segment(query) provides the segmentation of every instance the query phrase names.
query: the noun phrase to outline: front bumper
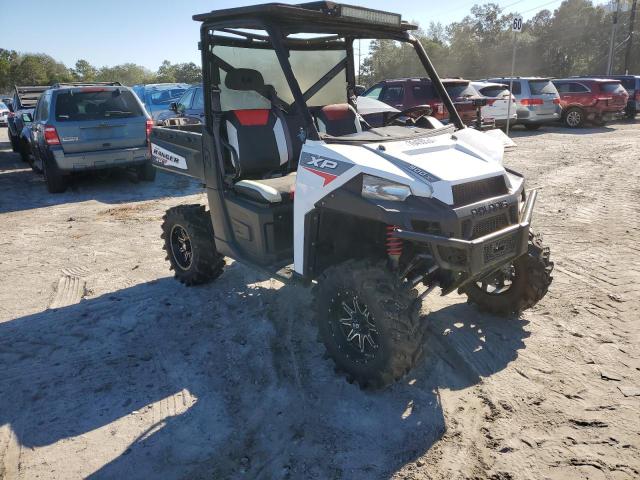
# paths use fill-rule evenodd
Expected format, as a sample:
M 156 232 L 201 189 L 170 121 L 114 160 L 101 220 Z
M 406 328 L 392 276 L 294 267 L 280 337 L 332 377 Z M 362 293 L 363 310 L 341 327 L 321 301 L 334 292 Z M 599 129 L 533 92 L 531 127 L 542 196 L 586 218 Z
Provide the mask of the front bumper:
M 521 211 L 519 222 L 497 231 L 473 240 L 466 240 L 400 229 L 396 230 L 395 236 L 404 240 L 428 245 L 436 262 L 440 268 L 457 272 L 467 273 L 467 281 L 483 276 L 527 252 L 530 226 L 534 205 L 537 197 L 537 190 L 531 190 Z M 449 248 L 457 251 L 458 261 L 452 262 Z M 445 259 L 448 253 L 449 260 Z

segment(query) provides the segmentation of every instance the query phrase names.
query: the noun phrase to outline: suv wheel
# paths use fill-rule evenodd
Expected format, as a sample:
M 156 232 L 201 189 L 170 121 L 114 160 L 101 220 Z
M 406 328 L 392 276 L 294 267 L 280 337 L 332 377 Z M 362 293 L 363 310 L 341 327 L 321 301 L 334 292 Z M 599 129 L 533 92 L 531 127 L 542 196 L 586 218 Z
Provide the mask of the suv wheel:
M 21 138 L 18 142 L 18 150 L 22 161 L 26 163 L 31 163 L 30 160 L 30 147 L 27 141 Z
M 223 256 L 217 252 L 214 240 L 214 233 L 210 214 L 203 205 L 193 204 L 170 208 L 163 217 L 162 232 L 161 237 L 164 241 L 164 249 L 167 253 L 166 259 L 170 262 L 170 267 L 173 271 L 176 279 L 188 286 L 208 283 L 221 275 L 225 264 Z
M 327 269 L 314 289 L 314 312 L 320 339 L 339 370 L 345 373 L 350 382 L 356 381 L 362 388 L 382 388 L 404 376 L 423 357 L 426 322 L 421 320 L 417 305 L 417 291 L 403 285 L 387 267 L 384 261 L 351 260 Z
M 485 277 L 480 281 L 465 287 L 464 292 L 468 297 L 469 303 L 475 303 L 482 310 L 501 315 L 510 315 L 532 307 L 545 296 L 552 281 L 551 275 L 554 265 L 550 260 L 550 249 L 543 245 L 541 236 L 529 233 L 528 253 L 518 258 L 511 264 Z
M 55 162 L 48 159 L 43 159 L 42 166 L 43 164 L 43 172 L 49 193 L 62 193 L 67 189 L 68 183 L 67 177 L 60 171 Z
M 146 162 L 142 165 L 137 167 L 137 172 L 139 180 L 144 181 L 153 182 L 156 177 L 156 169 L 150 162 Z
M 9 137 L 12 149 L 13 152 L 17 153 L 19 152 L 19 148 L 18 139 L 15 137 L 9 132 Z
M 568 109 L 564 115 L 564 120 L 566 125 L 571 128 L 579 128 L 584 124 L 585 118 L 584 112 L 579 108 L 573 107 Z

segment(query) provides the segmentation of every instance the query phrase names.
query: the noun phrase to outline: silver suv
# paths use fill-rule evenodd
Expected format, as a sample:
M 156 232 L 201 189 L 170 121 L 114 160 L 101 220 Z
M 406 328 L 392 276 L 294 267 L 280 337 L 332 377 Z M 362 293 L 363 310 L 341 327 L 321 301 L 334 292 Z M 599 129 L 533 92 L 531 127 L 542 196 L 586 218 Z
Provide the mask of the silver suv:
M 516 99 L 517 124 L 523 124 L 528 130 L 535 130 L 543 125 L 560 121 L 561 115 L 560 97 L 556 88 L 548 78 L 534 77 L 514 77 L 512 92 Z M 498 83 L 509 85 L 510 77 L 498 77 L 485 80 L 485 81 Z

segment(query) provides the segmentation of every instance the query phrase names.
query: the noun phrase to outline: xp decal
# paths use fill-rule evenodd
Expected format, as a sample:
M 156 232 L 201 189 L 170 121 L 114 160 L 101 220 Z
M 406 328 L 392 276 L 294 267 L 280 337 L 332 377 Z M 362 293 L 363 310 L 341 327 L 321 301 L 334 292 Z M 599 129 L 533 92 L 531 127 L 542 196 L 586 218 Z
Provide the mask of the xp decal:
M 354 166 L 354 164 L 333 159 L 325 158 L 321 156 L 311 154 L 307 152 L 303 152 L 300 159 L 303 168 L 316 175 L 320 176 L 324 180 L 323 187 L 329 184 L 339 176 Z

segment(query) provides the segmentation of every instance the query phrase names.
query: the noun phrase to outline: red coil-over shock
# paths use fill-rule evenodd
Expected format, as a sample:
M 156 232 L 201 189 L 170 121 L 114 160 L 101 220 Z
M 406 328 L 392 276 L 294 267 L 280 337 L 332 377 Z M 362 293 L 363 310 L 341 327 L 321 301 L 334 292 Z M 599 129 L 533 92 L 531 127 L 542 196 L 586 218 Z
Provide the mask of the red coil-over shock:
M 385 242 L 387 253 L 394 267 L 397 267 L 399 262 L 400 257 L 403 251 L 403 240 L 395 236 L 395 231 L 400 227 L 393 225 L 387 225 L 386 228 L 386 242 Z

